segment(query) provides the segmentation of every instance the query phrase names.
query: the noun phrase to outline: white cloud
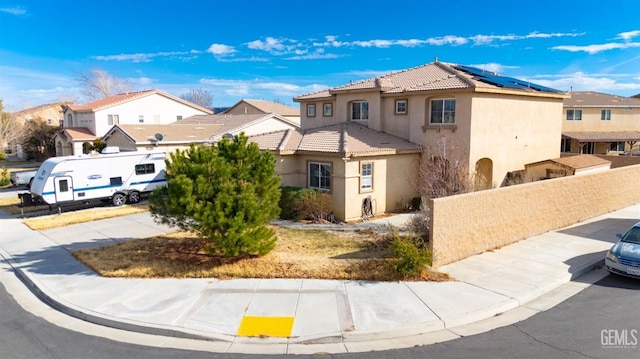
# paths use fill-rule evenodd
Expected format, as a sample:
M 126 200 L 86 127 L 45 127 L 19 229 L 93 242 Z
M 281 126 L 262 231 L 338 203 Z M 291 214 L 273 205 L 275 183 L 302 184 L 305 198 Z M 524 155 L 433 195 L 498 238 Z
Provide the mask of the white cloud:
M 507 66 L 502 64 L 496 63 L 487 63 L 483 64 L 470 64 L 469 66 L 478 68 L 487 71 L 493 72 L 499 74 L 503 74 L 505 69 L 512 69 L 519 68 L 516 66 Z
M 151 62 L 155 58 L 159 57 L 163 57 L 167 58 L 174 57 L 182 59 L 189 59 L 194 58 L 194 54 L 193 50 L 186 52 L 184 51 L 180 52 L 169 52 L 147 53 L 126 54 L 112 55 L 105 55 L 93 56 L 94 59 L 102 61 L 129 61 L 135 63 L 142 63 Z
M 277 96 L 296 96 L 303 93 L 315 92 L 327 88 L 327 86 L 316 84 L 302 86 L 292 83 L 256 80 L 237 80 L 206 78 L 202 78 L 199 83 L 213 86 L 217 91 L 221 91 L 230 96 L 250 96 L 253 98 L 261 98 Z
M 628 42 L 629 41 L 635 37 L 640 36 L 640 30 L 633 30 L 635 31 L 631 31 L 620 33 L 618 34 L 618 38 L 623 39 L 623 40 Z
M 539 76 L 528 78 L 520 77 L 523 79 L 538 84 L 564 91 L 592 91 L 608 93 L 613 92 L 636 91 L 640 90 L 640 83 L 630 82 L 633 78 L 619 80 L 614 78 L 617 75 L 586 74 L 582 72 L 577 72 L 567 75 Z
M 596 44 L 580 46 L 578 45 L 565 45 L 555 46 L 550 49 L 557 50 L 562 50 L 572 52 L 585 52 L 590 54 L 594 54 L 605 51 L 616 49 L 622 49 L 640 47 L 640 43 L 629 42 L 625 43 L 616 43 Z
M 22 15 L 26 14 L 26 10 L 20 7 L 13 7 L 9 8 L 0 8 L 0 12 L 3 12 L 8 13 L 14 15 Z
M 219 44 L 213 43 L 207 50 L 207 52 L 211 53 L 215 56 L 226 56 L 234 53 L 237 52 L 233 46 L 231 46 L 223 44 Z

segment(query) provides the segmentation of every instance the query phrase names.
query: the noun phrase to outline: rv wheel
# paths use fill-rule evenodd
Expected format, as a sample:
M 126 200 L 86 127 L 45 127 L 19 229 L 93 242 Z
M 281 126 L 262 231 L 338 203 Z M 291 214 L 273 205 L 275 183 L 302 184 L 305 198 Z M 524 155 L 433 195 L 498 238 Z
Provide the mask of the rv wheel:
M 113 205 L 118 206 L 124 205 L 126 201 L 126 197 L 122 193 L 118 193 L 113 195 L 112 200 Z
M 140 200 L 140 193 L 136 191 L 134 191 L 130 193 L 129 192 L 128 201 L 131 205 L 132 204 L 138 203 Z

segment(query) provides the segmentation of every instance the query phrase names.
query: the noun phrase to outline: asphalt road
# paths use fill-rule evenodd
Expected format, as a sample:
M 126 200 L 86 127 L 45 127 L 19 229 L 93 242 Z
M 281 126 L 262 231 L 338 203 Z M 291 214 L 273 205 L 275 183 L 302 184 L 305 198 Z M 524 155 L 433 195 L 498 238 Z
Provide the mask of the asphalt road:
M 434 345 L 389 351 L 313 356 L 344 358 L 601 358 L 631 358 L 640 356 L 640 313 L 637 309 L 640 302 L 640 281 L 616 276 L 610 275 L 548 311 L 540 313 L 524 321 L 488 332 Z M 150 347 L 121 342 L 62 328 L 24 310 L 5 289 L 4 284 L 15 289 L 17 280 L 3 268 L 4 273 L 0 290 L 0 358 L 18 358 L 216 358 L 232 358 L 263 357 L 244 354 L 225 354 Z M 34 301 L 31 297 L 18 294 L 19 300 Z M 136 337 L 130 333 L 124 333 L 124 337 Z M 282 358 L 291 356 L 280 355 L 271 357 Z M 59 322 L 62 314 L 56 314 Z M 34 308 L 32 303 L 26 308 Z M 312 356 L 295 356 L 303 358 Z

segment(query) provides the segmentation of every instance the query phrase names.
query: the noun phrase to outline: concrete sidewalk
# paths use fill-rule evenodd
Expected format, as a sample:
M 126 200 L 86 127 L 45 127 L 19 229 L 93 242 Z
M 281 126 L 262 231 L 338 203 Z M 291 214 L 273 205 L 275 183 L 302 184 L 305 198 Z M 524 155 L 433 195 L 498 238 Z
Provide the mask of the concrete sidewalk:
M 148 214 L 132 215 L 38 232 L 30 230 L 20 220 L 0 212 L 0 253 L 27 285 L 45 301 L 59 311 L 87 321 L 125 330 L 177 338 L 193 338 L 207 341 L 207 350 L 222 352 L 266 353 L 342 353 L 405 347 L 443 341 L 492 329 L 481 325 L 488 318 L 520 310 L 520 315 L 530 316 L 556 303 L 546 301 L 532 301 L 563 286 L 601 263 L 605 252 L 616 239 L 615 234 L 626 230 L 640 219 L 640 205 L 635 205 L 559 230 L 532 237 L 511 245 L 439 268 L 457 280 L 443 283 L 421 282 L 371 282 L 330 280 L 256 279 L 221 280 L 211 279 L 132 279 L 102 278 L 75 260 L 70 253 L 74 250 L 169 232 L 169 228 L 155 224 Z M 400 225 L 408 217 L 396 216 L 361 224 L 367 226 Z

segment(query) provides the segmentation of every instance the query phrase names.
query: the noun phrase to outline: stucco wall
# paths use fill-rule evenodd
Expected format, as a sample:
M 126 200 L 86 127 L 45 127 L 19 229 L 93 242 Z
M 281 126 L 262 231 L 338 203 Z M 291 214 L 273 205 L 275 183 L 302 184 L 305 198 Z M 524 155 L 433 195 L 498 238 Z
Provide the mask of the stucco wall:
M 606 213 L 635 204 L 640 203 L 640 192 L 638 188 L 640 180 L 640 165 L 614 169 L 605 172 L 574 176 L 507 187 L 436 199 L 429 202 L 431 213 L 431 227 L 430 242 L 434 255 L 433 265 L 436 267 L 460 260 L 472 255 L 513 243 L 525 238 L 561 228 Z
M 562 131 L 568 132 L 575 131 L 636 131 L 638 119 L 640 118 L 640 108 L 636 108 L 604 107 L 588 108 L 590 107 L 572 107 L 563 109 L 562 118 Z M 567 110 L 572 110 L 577 109 L 582 110 L 582 121 L 566 120 L 566 116 Z M 607 109 L 611 111 L 611 119 L 607 121 L 601 121 L 601 113 L 602 109 Z

